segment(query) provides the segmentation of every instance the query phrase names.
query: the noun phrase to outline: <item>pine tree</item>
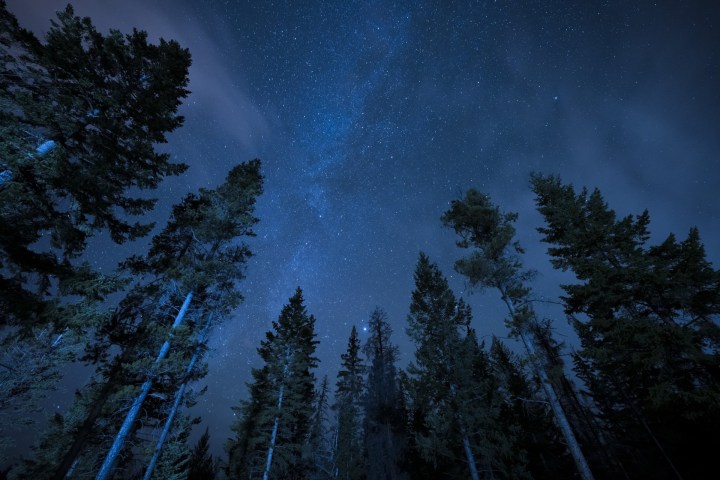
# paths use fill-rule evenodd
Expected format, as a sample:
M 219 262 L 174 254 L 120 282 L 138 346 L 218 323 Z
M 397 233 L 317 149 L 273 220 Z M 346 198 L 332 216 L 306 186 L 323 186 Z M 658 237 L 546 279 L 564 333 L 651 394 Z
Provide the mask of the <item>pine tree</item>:
M 364 415 L 364 444 L 368 459 L 367 464 L 367 480 L 401 480 L 407 478 L 401 467 L 407 448 L 405 414 L 400 404 L 400 392 L 397 383 L 396 363 L 398 355 L 398 347 L 392 344 L 390 339 L 392 329 L 383 310 L 375 309 L 371 314 L 368 324 L 369 336 L 362 350 L 368 361 L 367 389 L 363 399 Z
M 213 315 L 211 312 L 206 323 L 202 330 L 198 335 L 197 340 L 198 343 L 188 364 L 182 382 L 176 390 L 172 406 L 169 409 L 164 425 L 156 443 L 153 453 L 145 469 L 144 480 L 151 480 L 158 461 L 162 454 L 171 431 L 181 407 L 182 403 L 185 398 L 189 382 L 195 373 L 195 369 L 198 362 L 201 358 L 206 348 L 204 344 L 208 333 L 212 325 Z
M 188 291 L 184 304 L 163 344 L 151 370 L 151 376 L 146 379 L 132 405 L 98 474 L 98 480 L 109 477 L 115 458 L 121 453 L 125 436 L 130 432 L 139 409 L 161 370 L 164 353 L 169 350 L 170 344 L 187 305 L 194 294 L 201 299 L 203 310 L 219 316 L 229 313 L 230 309 L 237 305 L 242 297 L 235 287 L 243 277 L 246 260 L 250 253 L 249 248 L 243 243 L 238 244 L 238 239 L 253 234 L 252 226 L 258 221 L 252 214 L 256 197 L 262 190 L 262 178 L 259 171 L 259 161 L 255 160 L 245 164 L 241 164 L 231 170 L 224 184 L 213 191 L 201 188 L 199 196 L 189 195 L 173 212 L 173 217 L 164 231 L 153 239 L 153 245 L 146 259 L 132 259 L 127 263 L 135 272 L 161 274 L 167 280 L 181 285 L 182 291 Z M 196 349 L 191 347 L 180 350 L 180 359 L 174 361 L 172 370 L 177 377 L 171 379 L 170 384 L 178 385 L 188 380 L 178 380 Z M 206 328 L 203 322 L 195 322 L 198 330 Z
M 360 405 L 364 387 L 363 375 L 365 371 L 365 367 L 360 356 L 361 347 L 356 328 L 353 325 L 349 339 L 347 351 L 341 355 L 341 368 L 338 373 L 338 380 L 336 385 L 334 409 L 337 413 L 337 444 L 334 457 L 334 477 L 345 480 L 359 480 L 365 478 L 364 455 L 362 437 L 362 419 Z
M 465 367 L 459 371 L 459 383 L 473 386 L 466 394 L 460 397 L 462 404 L 470 410 L 464 415 L 466 422 L 475 431 L 474 442 L 483 466 L 479 473 L 481 478 L 502 479 L 523 479 L 534 478 L 529 471 L 526 448 L 523 438 L 528 432 L 524 430 L 525 426 L 515 417 L 505 414 L 519 400 L 509 395 L 510 387 L 508 379 L 491 358 L 492 348 L 490 354 L 485 349 L 485 344 L 478 341 L 475 330 L 468 326 L 458 357 Z M 497 346 L 498 342 L 494 342 L 493 347 Z
M 514 241 L 515 231 L 513 224 L 517 219 L 517 213 L 503 213 L 491 202 L 490 198 L 474 189 L 469 189 L 464 199 L 453 201 L 449 210 L 442 215 L 444 225 L 452 227 L 461 238 L 456 244 L 462 248 L 475 247 L 469 257 L 458 260 L 455 264 L 455 270 L 466 276 L 473 286 L 496 289 L 507 306 L 510 316 L 509 325 L 512 333 L 521 339 L 539 377 L 557 424 L 564 436 L 579 473 L 584 480 L 594 478 L 588 464 L 546 371 L 545 359 L 536 355 L 535 341 L 532 337 L 531 325 L 536 322 L 534 310 L 529 302 L 530 289 L 524 284 L 531 278 L 531 274 L 523 270 L 518 255 L 523 252 L 518 242 Z
M 301 289 L 299 288 L 283 308 L 278 320 L 273 323 L 273 331 L 268 331 L 258 351 L 265 364 L 260 368 L 252 371 L 254 381 L 248 385 L 251 397 L 234 410 L 239 417 L 232 426 L 235 437 L 227 442 L 226 447 L 229 457 L 226 473 L 231 478 L 264 478 L 305 479 L 312 469 L 311 461 L 303 455 L 312 425 L 314 389 L 314 376 L 311 370 L 317 366 L 317 360 L 314 356 L 317 343 L 314 330 L 315 318 L 307 313 Z
M 546 320 L 532 322 L 529 326 L 533 337 L 540 353 L 545 360 L 549 379 L 558 394 L 558 398 L 572 426 L 578 440 L 583 447 L 593 471 L 598 478 L 628 478 L 627 473 L 619 459 L 615 450 L 607 435 L 603 433 L 602 423 L 596 414 L 597 408 L 575 386 L 565 374 L 566 366 L 562 356 L 563 344 L 557 342 L 552 333 L 552 321 Z M 561 472 L 573 468 L 569 465 L 564 468 L 559 464 Z M 556 479 L 559 474 L 552 474 Z
M 572 479 L 576 477 L 571 459 L 564 444 L 560 432 L 553 426 L 552 413 L 539 385 L 531 379 L 526 369 L 525 362 L 515 354 L 499 339 L 494 336 L 489 351 L 490 367 L 496 379 L 496 392 L 500 402 L 500 425 L 516 433 L 517 443 L 513 448 L 519 449 L 527 460 L 527 470 L 532 478 Z
M 32 334 L 25 337 L 23 342 L 12 341 L 2 342 L 0 358 L 0 429 L 3 433 L 0 443 L 0 452 L 14 445 L 12 431 L 27 431 L 37 427 L 33 417 L 43 410 L 41 401 L 50 397 L 57 388 L 57 383 L 61 377 L 60 367 L 73 359 L 81 349 L 78 345 L 79 340 L 74 332 L 69 330 L 55 335 L 50 327 L 41 328 L 37 327 L 32 329 Z M 67 336 L 75 337 L 68 340 Z
M 534 175 L 531 181 L 538 208 L 547 225 L 541 228 L 554 268 L 573 271 L 579 283 L 564 285 L 564 306 L 580 338 L 582 348 L 575 356 L 577 374 L 585 381 L 609 428 L 630 476 L 651 476 L 655 478 L 694 478 L 711 467 L 712 450 L 702 438 L 710 438 L 720 425 L 720 362 L 720 328 L 717 323 L 720 301 L 720 275 L 706 259 L 697 229 L 691 229 L 687 239 L 679 243 L 673 234 L 658 245 L 649 245 L 649 212 L 619 218 L 608 206 L 598 190 L 576 193 L 572 185 L 564 185 L 558 177 Z

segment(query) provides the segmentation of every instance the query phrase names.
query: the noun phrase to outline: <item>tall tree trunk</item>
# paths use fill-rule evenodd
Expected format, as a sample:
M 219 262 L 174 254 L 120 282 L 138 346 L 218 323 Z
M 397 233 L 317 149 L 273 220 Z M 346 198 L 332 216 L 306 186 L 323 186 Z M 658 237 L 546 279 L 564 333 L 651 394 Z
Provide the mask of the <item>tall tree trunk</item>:
M 115 461 L 122 449 L 125 439 L 129 433 L 136 417 L 153 383 L 153 378 L 149 378 L 144 382 L 138 395 L 135 399 L 98 473 L 96 480 L 106 480 L 111 473 Z M 193 296 L 193 292 L 189 292 L 173 324 L 169 335 L 171 336 L 173 332 L 181 323 L 186 313 Z M 155 368 L 162 361 L 169 351 L 170 345 L 170 337 L 163 343 L 163 344 L 157 357 L 154 363 Z
M 146 469 L 143 479 L 150 480 L 156 464 L 159 457 L 175 416 L 177 412 L 186 388 L 187 380 L 184 380 L 176 393 L 173 406 L 169 414 L 163 429 L 154 449 L 153 455 Z M 189 363 L 185 373 L 186 379 L 191 374 L 198 359 L 201 347 L 197 347 Z M 203 339 L 209 330 L 212 322 L 212 313 L 208 321 L 202 332 L 198 336 L 198 341 L 202 342 Z
M 268 480 L 268 476 L 270 471 L 279 424 L 279 419 L 282 408 L 285 378 L 287 374 L 289 363 L 290 352 L 288 347 L 286 354 L 286 361 L 284 367 L 282 381 L 278 396 L 278 403 L 277 408 L 278 412 L 274 420 L 274 424 L 267 456 L 266 465 L 263 476 L 263 480 Z
M 470 446 L 469 440 L 463 428 L 462 430 L 463 436 L 463 445 L 467 459 L 470 470 L 472 480 L 479 480 L 479 476 L 476 465 L 475 459 Z
M 578 472 L 583 480 L 593 480 L 594 478 L 575 436 L 555 391 L 544 368 L 541 363 L 537 360 L 534 346 L 531 338 L 528 338 L 528 333 L 526 327 L 520 327 L 520 336 L 536 373 L 540 379 L 544 391 L 552 410 L 557 424 L 561 431 L 576 465 Z M 516 315 L 516 309 L 513 300 L 501 289 L 502 297 L 506 304 L 513 319 Z
M 479 476 L 474 455 L 472 451 L 464 423 L 461 415 L 457 412 L 457 418 L 460 428 L 463 446 L 466 456 L 471 475 L 472 480 L 479 480 Z M 453 399 L 456 397 L 456 385 L 451 383 L 450 388 Z

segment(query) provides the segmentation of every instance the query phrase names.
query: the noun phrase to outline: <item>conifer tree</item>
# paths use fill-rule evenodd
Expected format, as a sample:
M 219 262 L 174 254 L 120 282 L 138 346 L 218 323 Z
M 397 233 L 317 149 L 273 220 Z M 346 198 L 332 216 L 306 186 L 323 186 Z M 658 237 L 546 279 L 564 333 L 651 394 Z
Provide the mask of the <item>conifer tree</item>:
M 306 457 L 312 459 L 313 466 L 310 478 L 316 480 L 329 479 L 334 477 L 333 469 L 334 449 L 334 439 L 330 438 L 328 412 L 330 408 L 329 400 L 330 388 L 327 375 L 324 375 L 316 394 L 316 399 L 307 447 Z
M 156 444 L 152 455 L 145 469 L 144 480 L 151 480 L 158 461 L 165 448 L 165 444 L 171 431 L 186 395 L 188 384 L 195 372 L 194 371 L 198 362 L 202 356 L 206 348 L 204 344 L 207 335 L 212 325 L 212 321 L 213 313 L 211 313 L 197 339 L 198 345 L 197 345 L 185 371 L 185 375 L 182 379 L 182 382 L 175 392 L 173 403 L 168 412 L 166 420 Z
M 226 473 L 230 478 L 281 478 L 290 480 L 307 478 L 312 470 L 311 460 L 304 455 L 312 424 L 314 389 L 314 375 L 311 371 L 318 365 L 314 354 L 317 343 L 314 330 L 315 318 L 307 313 L 301 289 L 299 288 L 283 308 L 277 321 L 273 321 L 273 331 L 268 331 L 258 351 L 265 365 L 252 371 L 254 381 L 248 385 L 251 397 L 234 410 L 238 418 L 231 427 L 236 436 L 227 442 L 228 462 Z
M 359 480 L 365 478 L 364 452 L 362 438 L 361 398 L 363 394 L 364 386 L 363 376 L 366 368 L 360 357 L 361 346 L 356 327 L 353 326 L 349 337 L 347 351 L 341 355 L 341 368 L 338 373 L 337 378 L 334 409 L 337 413 L 337 443 L 334 458 L 334 477 L 345 480 Z
M 56 287 L 61 290 L 77 276 L 77 266 L 71 261 L 83 251 L 90 235 L 101 230 L 108 231 L 115 242 L 120 243 L 148 234 L 152 224 L 131 223 L 125 215 L 135 216 L 151 210 L 156 200 L 132 196 L 128 192 L 139 189 L 154 189 L 165 176 L 180 174 L 187 165 L 171 163 L 169 154 L 156 152 L 154 145 L 165 142 L 165 135 L 179 127 L 184 119 L 176 114 L 180 100 L 186 96 L 190 55 L 174 41 L 148 44 L 146 32 L 135 31 L 125 36 L 113 30 L 107 36 L 97 32 L 88 18 L 77 17 L 70 6 L 58 14 L 43 43 L 20 27 L 3 0 L 0 4 L 0 74 L 0 206 L 0 310 L 2 322 L 27 327 L 47 322 L 62 323 L 68 321 L 54 299 Z M 92 271 L 96 283 L 103 278 Z
M 0 0 L 0 318 L 1 356 L 0 381 L 3 385 L 0 404 L 12 403 L 16 419 L 24 414 L 16 408 L 23 405 L 30 413 L 40 397 L 53 388 L 62 366 L 76 357 L 87 334 L 108 318 L 103 301 L 128 283 L 117 275 L 103 275 L 78 260 L 92 234 L 105 230 L 117 244 L 148 234 L 152 225 L 133 222 L 128 218 L 151 210 L 156 200 L 136 196 L 136 191 L 154 189 L 165 176 L 181 174 L 187 166 L 170 162 L 169 154 L 156 152 L 156 144 L 165 142 L 165 135 L 183 124 L 176 110 L 186 93 L 190 55 L 175 42 L 148 43 L 146 33 L 136 31 L 125 37 L 115 30 L 104 36 L 96 31 L 89 19 L 76 17 L 71 6 L 60 12 L 43 42 L 23 28 Z M 34 361 L 19 365 L 14 352 L 38 352 Z M 28 371 L 41 382 L 27 382 Z
M 189 195 L 174 209 L 170 223 L 154 238 L 149 254 L 144 258 L 134 257 L 125 264 L 134 272 L 145 275 L 148 280 L 133 287 L 109 321 L 102 324 L 96 334 L 96 341 L 88 348 L 86 359 L 97 364 L 97 373 L 92 382 L 78 393 L 76 403 L 60 424 L 49 430 L 28 470 L 46 478 L 64 478 L 68 471 L 80 468 L 87 472 L 97 472 L 98 462 L 107 452 L 107 438 L 114 435 L 123 419 L 116 412 L 125 412 L 134 397 L 145 389 L 146 402 L 143 406 L 145 425 L 162 424 L 179 386 L 205 374 L 201 368 L 186 374 L 187 366 L 198 347 L 197 340 L 211 313 L 221 319 L 242 299 L 236 285 L 244 277 L 244 267 L 250 254 L 249 247 L 240 239 L 253 234 L 252 227 L 258 220 L 252 215 L 255 199 L 263 190 L 258 160 L 233 167 L 224 184 L 213 190 L 200 189 L 200 195 Z M 168 325 L 176 319 L 177 308 L 184 300 L 189 304 L 188 317 L 182 327 L 170 330 Z M 162 344 L 168 346 L 168 358 L 156 360 Z M 131 443 L 121 448 L 121 455 L 131 456 L 133 451 Z M 194 291 L 194 304 L 187 302 L 188 291 Z M 130 436 L 138 426 L 131 422 Z
M 487 434 L 493 427 L 497 413 L 492 395 L 492 379 L 488 371 L 479 369 L 480 363 L 486 363 L 485 354 L 478 344 L 469 326 L 472 318 L 470 308 L 461 299 L 457 300 L 437 266 L 421 253 L 415 272 L 415 282 L 408 320 L 408 334 L 416 342 L 415 362 L 408 367 L 411 387 L 414 443 L 421 456 L 436 471 L 431 475 L 469 476 L 474 479 L 489 478 L 502 470 L 502 444 Z M 522 462 L 517 457 L 518 468 L 522 470 Z
M 217 463 L 209 451 L 209 442 L 210 436 L 207 426 L 205 431 L 191 451 L 188 463 L 187 476 L 187 480 L 212 480 L 216 477 L 217 471 Z
M 254 160 L 245 164 L 241 164 L 230 171 L 225 183 L 213 191 L 202 189 L 197 197 L 190 195 L 173 211 L 173 217 L 164 231 L 153 239 L 153 245 L 146 259 L 131 259 L 127 265 L 136 272 L 160 275 L 173 283 L 180 283 L 182 291 L 188 292 L 182 308 L 165 339 L 156 360 L 151 367 L 151 374 L 143 383 L 98 473 L 99 480 L 109 477 L 114 461 L 123 448 L 124 438 L 133 428 L 134 420 L 161 368 L 164 352 L 168 351 L 173 335 L 193 294 L 202 300 L 202 309 L 213 315 L 225 315 L 243 298 L 236 288 L 237 282 L 243 278 L 246 259 L 251 254 L 246 244 L 236 242 L 242 236 L 253 235 L 252 226 L 258 221 L 252 214 L 256 197 L 262 190 L 262 178 L 259 172 L 259 160 Z M 184 367 L 196 353 L 192 347 L 181 349 L 180 361 L 175 361 L 172 369 L 179 378 Z M 206 328 L 203 322 L 196 322 L 198 330 Z M 188 380 L 174 381 L 175 385 Z
M 188 443 L 188 439 L 193 425 L 197 423 L 200 419 L 192 419 L 185 415 L 180 415 L 174 423 L 172 431 L 169 434 L 166 443 L 153 474 L 152 479 L 175 480 L 186 480 L 188 475 L 189 463 L 191 459 L 192 451 Z M 201 478 L 212 480 L 213 477 L 209 476 Z M 126 478 L 131 476 L 125 473 Z
M 517 213 L 501 213 L 500 209 L 491 202 L 490 198 L 474 189 L 470 189 L 462 200 L 452 200 L 450 209 L 443 214 L 442 220 L 445 225 L 453 228 L 460 238 L 456 245 L 462 248 L 475 247 L 469 257 L 458 260 L 455 264 L 455 270 L 466 276 L 473 286 L 496 289 L 507 306 L 510 316 L 509 325 L 512 333 L 521 339 L 539 377 L 557 424 L 564 436 L 581 478 L 587 480 L 594 478 L 588 464 L 546 371 L 545 359 L 536 355 L 535 341 L 532 337 L 530 326 L 536 321 L 535 314 L 529 299 L 530 289 L 525 284 L 531 277 L 530 273 L 523 270 L 518 255 L 524 251 L 514 239 L 515 231 L 513 224 L 517 219 Z
M 373 311 L 368 322 L 369 336 L 363 348 L 368 363 L 367 386 L 363 400 L 364 412 L 364 444 L 368 459 L 367 466 L 367 480 L 401 480 L 407 478 L 401 467 L 407 449 L 405 413 L 400 404 L 400 392 L 397 383 L 396 363 L 398 355 L 398 347 L 391 343 L 392 328 L 388 322 L 386 313 L 378 308 Z
M 695 478 L 712 468 L 713 450 L 704 439 L 714 435 L 720 425 L 720 328 L 717 323 L 720 301 L 720 274 L 707 260 L 697 229 L 691 229 L 686 239 L 679 242 L 672 233 L 660 245 L 649 245 L 649 213 L 619 218 L 608 206 L 598 190 L 576 192 L 572 186 L 563 184 L 558 177 L 534 175 L 531 180 L 538 208 L 547 225 L 541 228 L 554 268 L 573 271 L 579 283 L 564 285 L 564 306 L 580 338 L 582 348 L 575 355 L 577 374 L 585 381 L 609 428 L 630 476 L 651 476 L 655 478 Z
M 553 423 L 552 413 L 539 385 L 530 379 L 522 360 L 497 338 L 493 337 L 489 352 L 490 367 L 496 380 L 496 392 L 499 399 L 499 427 L 514 431 L 517 443 L 510 448 L 520 451 L 526 459 L 527 471 L 532 478 L 576 479 L 572 461 L 563 442 L 562 436 Z

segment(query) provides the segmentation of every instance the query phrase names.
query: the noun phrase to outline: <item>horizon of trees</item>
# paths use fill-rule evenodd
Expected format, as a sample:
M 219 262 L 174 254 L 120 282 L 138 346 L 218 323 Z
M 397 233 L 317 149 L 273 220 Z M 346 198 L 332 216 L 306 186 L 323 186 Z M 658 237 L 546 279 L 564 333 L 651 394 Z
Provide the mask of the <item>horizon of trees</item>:
M 203 357 L 213 326 L 228 319 L 243 298 L 241 285 L 252 253 L 246 242 L 259 220 L 254 215 L 255 202 L 264 189 L 259 159 L 237 164 L 220 186 L 180 198 L 166 226 L 153 236 L 148 252 L 125 259 L 111 275 L 102 274 L 80 260 L 90 237 L 105 232 L 118 244 L 150 234 L 152 226 L 133 219 L 153 209 L 154 200 L 130 195 L 138 189 L 155 189 L 165 176 L 181 174 L 186 168 L 154 150 L 182 121 L 176 110 L 185 96 L 190 53 L 171 40 L 149 45 L 145 32 L 99 34 L 88 18 L 77 17 L 70 6 L 59 13 L 43 43 L 21 27 L 0 0 L 0 117 L 0 429 L 32 425 L 39 430 L 31 453 L 9 460 L 0 478 L 202 478 L 363 479 L 698 478 L 714 468 L 712 439 L 720 424 L 720 272 L 708 262 L 697 228 L 680 241 L 673 233 L 659 244 L 650 244 L 648 212 L 619 218 L 597 191 L 577 190 L 557 177 L 533 173 L 529 183 L 545 225 L 538 227 L 553 267 L 574 274 L 560 301 L 581 342 L 566 366 L 550 320 L 539 318 L 533 307 L 532 274 L 522 266 L 523 247 L 515 240 L 516 213 L 502 211 L 487 195 L 471 188 L 438 219 L 458 234 L 457 247 L 468 253 L 454 267 L 474 288 L 495 291 L 507 306 L 506 328 L 525 348 L 525 354 L 514 353 L 497 337 L 482 343 L 472 329 L 472 308 L 452 291 L 443 272 L 425 253 L 419 252 L 405 329 L 415 348 L 412 362 L 404 369 L 397 366 L 399 352 L 387 314 L 379 307 L 369 313 L 369 336 L 363 344 L 353 325 L 334 380 L 317 378 L 315 321 L 298 286 L 257 348 L 261 364 L 253 369 L 247 397 L 238 404 L 225 459 L 210 455 L 208 428 L 194 447 L 188 441 L 190 430 L 202 421 L 187 412 L 201 392 L 192 387 L 208 373 Z M 76 391 L 72 406 L 38 426 L 38 401 L 51 393 L 66 370 L 81 362 L 94 369 L 91 380 Z M 2 434 L 0 454 L 12 439 Z

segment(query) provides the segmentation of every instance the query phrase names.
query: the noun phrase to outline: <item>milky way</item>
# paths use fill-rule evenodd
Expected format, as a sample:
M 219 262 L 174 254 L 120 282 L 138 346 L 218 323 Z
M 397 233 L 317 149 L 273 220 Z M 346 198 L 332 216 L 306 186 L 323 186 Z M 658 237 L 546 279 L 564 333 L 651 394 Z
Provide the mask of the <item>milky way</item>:
M 441 266 L 457 293 L 469 298 L 479 335 L 506 335 L 496 298 L 468 292 L 451 267 L 458 254 L 452 235 L 441 227 L 438 217 L 461 192 L 472 185 L 490 194 L 505 209 L 520 212 L 519 237 L 527 248 L 526 265 L 540 271 L 535 286 L 538 294 L 553 300 L 566 276 L 551 270 L 535 228 L 541 225 L 528 188 L 528 172 L 558 173 L 578 186 L 600 187 L 612 207 L 624 214 L 650 210 L 657 239 L 673 231 L 683 236 L 691 225 L 699 226 L 712 260 L 720 259 L 717 189 L 720 184 L 720 25 L 718 10 L 691 2 L 662 7 L 649 2 L 452 2 L 276 2 L 129 0 L 114 4 L 87 0 L 75 3 L 77 14 L 90 16 L 101 31 L 139 27 L 154 37 L 176 38 L 192 52 L 191 94 L 181 109 L 187 121 L 164 148 L 192 167 L 184 178 L 168 180 L 157 193 L 162 198 L 154 219 L 163 224 L 173 203 L 190 190 L 217 185 L 235 162 L 262 158 L 266 192 L 259 202 L 257 237 L 249 241 L 255 253 L 242 286 L 247 302 L 213 334 L 208 390 L 196 410 L 211 427 L 217 447 L 229 435 L 230 407 L 245 395 L 250 366 L 259 364 L 255 347 L 297 285 L 304 289 L 309 310 L 316 316 L 322 368 L 333 376 L 352 324 L 361 325 L 376 306 L 386 309 L 407 362 L 412 351 L 403 334 L 415 262 L 421 249 Z M 66 0 L 7 1 L 24 25 L 41 34 Z M 548 306 L 560 336 L 572 344 L 572 336 L 561 313 Z M 146 241 L 117 250 L 119 256 L 143 249 Z

